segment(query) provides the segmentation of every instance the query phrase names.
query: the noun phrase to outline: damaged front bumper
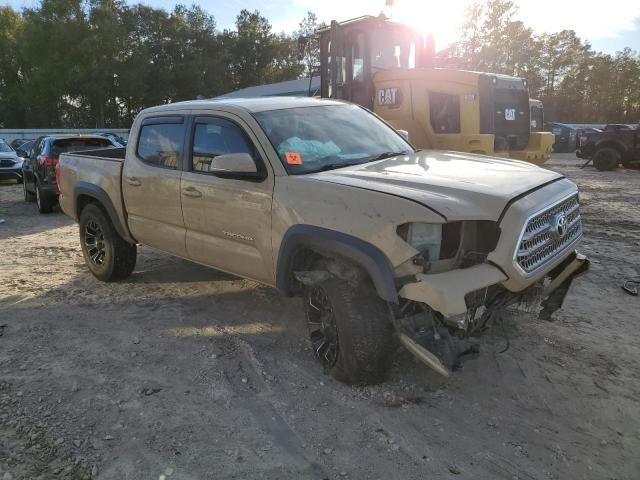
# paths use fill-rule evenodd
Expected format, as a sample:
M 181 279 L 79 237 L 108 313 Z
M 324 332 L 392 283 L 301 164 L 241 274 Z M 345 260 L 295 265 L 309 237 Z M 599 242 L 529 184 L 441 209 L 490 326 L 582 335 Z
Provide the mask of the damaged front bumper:
M 414 276 L 418 281 L 404 284 L 398 292 L 399 296 L 406 299 L 426 304 L 446 318 L 465 314 L 469 307 L 465 301 L 466 294 L 502 283 L 508 279 L 505 273 L 497 267 L 491 264 L 486 263 L 468 268 L 455 270 L 437 274 L 418 274 Z M 587 271 L 590 264 L 587 257 L 575 251 L 546 274 L 543 286 L 543 297 L 541 318 L 550 316 L 553 312 L 561 307 L 573 279 Z

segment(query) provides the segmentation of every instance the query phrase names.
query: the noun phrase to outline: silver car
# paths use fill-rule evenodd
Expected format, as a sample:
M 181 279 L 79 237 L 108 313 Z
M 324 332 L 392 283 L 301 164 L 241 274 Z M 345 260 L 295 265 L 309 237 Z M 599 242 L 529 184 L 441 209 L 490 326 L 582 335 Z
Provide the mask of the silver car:
M 22 183 L 23 177 L 22 170 L 23 158 L 19 157 L 15 150 L 2 139 L 0 139 L 0 180 L 9 179 L 16 179 L 18 183 Z

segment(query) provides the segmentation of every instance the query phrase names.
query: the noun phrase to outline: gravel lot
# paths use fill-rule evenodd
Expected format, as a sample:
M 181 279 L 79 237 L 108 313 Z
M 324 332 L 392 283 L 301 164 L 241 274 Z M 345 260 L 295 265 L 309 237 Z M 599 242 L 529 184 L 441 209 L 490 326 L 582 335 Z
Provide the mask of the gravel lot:
M 189 263 L 146 248 L 140 248 L 136 271 L 129 280 L 116 284 L 99 283 L 86 270 L 79 247 L 77 226 L 61 213 L 38 215 L 35 205 L 23 202 L 21 186 L 9 181 L 0 185 L 0 261 L 0 479 L 98 478 L 103 479 L 425 479 L 637 479 L 640 468 L 640 297 L 629 296 L 619 288 L 625 279 L 640 276 L 640 171 L 579 169 L 579 161 L 570 155 L 558 155 L 546 165 L 576 181 L 580 185 L 586 234 L 581 248 L 593 261 L 591 273 L 575 282 L 564 308 L 553 323 L 541 322 L 533 314 L 516 311 L 480 341 L 480 355 L 445 382 L 399 349 L 389 382 L 376 387 L 349 388 L 324 375 L 307 347 L 300 299 L 288 299 L 274 290 Z

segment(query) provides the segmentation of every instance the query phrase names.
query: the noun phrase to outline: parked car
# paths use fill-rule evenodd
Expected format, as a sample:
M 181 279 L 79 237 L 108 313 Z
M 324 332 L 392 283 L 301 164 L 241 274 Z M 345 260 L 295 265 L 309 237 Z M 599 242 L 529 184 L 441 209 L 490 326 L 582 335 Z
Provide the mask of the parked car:
M 19 138 L 18 139 L 14 139 L 10 144 L 13 149 L 17 151 L 21 146 L 27 142 L 32 141 L 33 141 L 33 139 L 29 139 Z
M 0 139 L 0 180 L 9 179 L 16 179 L 18 183 L 21 183 L 23 178 L 22 169 L 23 159 L 19 157 L 14 149 L 2 139 Z
M 20 157 L 24 159 L 28 158 L 35 142 L 35 140 L 30 140 L 20 145 L 16 150 L 17 155 Z
M 88 150 L 100 148 L 116 147 L 112 140 L 104 137 L 89 135 L 51 135 L 38 138 L 22 166 L 24 181 L 24 195 L 25 201 L 36 201 L 40 213 L 50 213 L 52 209 L 58 202 L 58 188 L 55 174 L 55 170 L 60 154 L 64 152 Z
M 80 243 L 88 270 L 101 281 L 117 281 L 130 275 L 136 264 L 137 244 L 144 244 L 205 265 L 274 286 L 290 295 L 302 295 L 312 348 L 325 369 L 338 379 L 354 385 L 382 381 L 390 366 L 396 338 L 425 363 L 446 376 L 449 372 L 448 355 L 431 353 L 420 335 L 425 332 L 442 340 L 453 332 L 466 336 L 482 330 L 503 307 L 543 296 L 543 317 L 559 308 L 573 277 L 588 268 L 589 260 L 573 251 L 582 235 L 577 186 L 560 174 L 520 161 L 447 151 L 418 151 L 399 133 L 364 108 L 336 101 L 279 97 L 196 101 L 170 104 L 144 110 L 136 117 L 127 149 L 62 154 L 59 167 L 62 211 L 79 222 Z
M 555 135 L 555 139 L 553 147 L 553 151 L 557 153 L 569 153 L 575 151 L 576 147 L 576 128 L 574 125 L 555 122 L 547 122 L 545 125 L 545 130 L 551 132 Z
M 577 157 L 593 161 L 594 165 L 598 170 L 602 171 L 614 169 L 621 164 L 626 167 L 640 166 L 640 124 L 634 127 L 626 125 L 607 125 L 603 131 L 588 133 L 580 136 L 578 140 L 578 148 L 576 152 Z
M 116 145 L 122 147 L 126 146 L 126 141 L 120 136 L 114 133 L 108 132 L 95 132 L 94 135 L 102 136 L 106 138 L 108 138 L 113 141 L 114 145 Z

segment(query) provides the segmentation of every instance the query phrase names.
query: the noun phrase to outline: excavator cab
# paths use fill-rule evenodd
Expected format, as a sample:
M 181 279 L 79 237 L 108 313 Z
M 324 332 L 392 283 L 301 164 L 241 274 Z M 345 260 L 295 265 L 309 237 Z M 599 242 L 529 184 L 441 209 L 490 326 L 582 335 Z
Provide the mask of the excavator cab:
M 365 16 L 339 23 L 333 20 L 330 26 L 320 30 L 320 55 L 321 97 L 326 98 L 334 98 L 354 102 L 373 110 L 375 97 L 373 78 L 376 72 L 383 70 L 398 69 L 412 69 L 420 66 L 424 56 L 424 38 L 407 25 L 390 21 L 382 15 L 378 17 Z
M 550 157 L 554 135 L 533 129 L 527 80 L 510 76 L 448 68 L 437 68 L 434 43 L 407 25 L 391 21 L 382 15 L 360 17 L 340 23 L 333 20 L 329 26 L 318 30 L 320 46 L 320 93 L 322 97 L 351 101 L 372 110 L 395 127 L 407 131 L 413 144 L 420 148 L 432 148 L 495 155 L 542 163 Z M 542 113 L 541 104 L 535 114 Z

